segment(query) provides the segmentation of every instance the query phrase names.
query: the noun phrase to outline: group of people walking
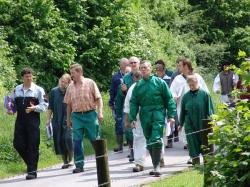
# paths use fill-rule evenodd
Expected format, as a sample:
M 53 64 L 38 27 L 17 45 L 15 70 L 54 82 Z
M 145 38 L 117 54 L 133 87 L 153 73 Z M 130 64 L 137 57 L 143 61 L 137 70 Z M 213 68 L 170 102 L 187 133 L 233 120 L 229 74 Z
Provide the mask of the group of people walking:
M 123 151 L 124 134 L 130 151 L 129 157 L 129 161 L 136 163 L 133 172 L 139 172 L 144 170 L 145 160 L 147 149 L 152 161 L 153 169 L 149 174 L 155 176 L 160 176 L 160 167 L 164 166 L 163 152 L 165 148 L 163 139 L 165 130 L 168 138 L 168 145 L 165 146 L 171 149 L 173 140 L 178 141 L 178 132 L 184 127 L 186 133 L 195 132 L 202 129 L 202 119 L 207 119 L 214 113 L 212 101 L 208 89 L 204 80 L 199 74 L 194 72 L 191 60 L 184 58 L 178 58 L 176 62 L 177 69 L 174 73 L 166 69 L 166 65 L 163 60 L 156 61 L 154 65 L 147 61 L 142 61 L 137 57 L 132 56 L 128 59 L 122 58 L 119 63 L 120 67 L 119 71 L 113 75 L 111 87 L 109 91 L 110 95 L 109 105 L 115 120 L 115 132 L 117 139 L 118 147 L 113 150 L 118 153 Z M 81 64 L 74 64 L 70 66 L 70 74 L 65 74 L 61 76 L 58 82 L 58 86 L 52 89 L 47 100 L 44 89 L 34 83 L 32 78 L 34 74 L 30 68 L 24 68 L 21 73 L 23 80 L 23 84 L 18 85 L 13 91 L 11 98 L 16 109 L 17 113 L 14 136 L 14 146 L 17 151 L 24 161 L 27 167 L 27 174 L 26 179 L 28 180 L 37 178 L 37 166 L 39 158 L 40 130 L 40 113 L 47 110 L 47 124 L 52 123 L 55 153 L 61 155 L 63 161 L 62 170 L 71 166 L 73 157 L 76 168 L 72 171 L 75 173 L 84 172 L 84 154 L 83 137 L 86 136 L 92 143 L 100 137 L 99 132 L 99 126 L 103 120 L 103 104 L 102 97 L 96 83 L 92 80 L 83 76 L 83 70 Z M 218 84 L 220 85 L 222 100 L 225 101 L 224 95 L 229 95 L 237 81 L 236 74 L 226 73 L 221 73 L 215 78 L 214 89 L 218 93 Z M 193 134 L 186 137 L 190 156 L 192 158 L 197 158 L 201 152 L 201 139 L 200 134 Z M 7 113 L 13 115 L 13 111 L 8 109 Z M 197 159 L 192 163 L 200 163 Z

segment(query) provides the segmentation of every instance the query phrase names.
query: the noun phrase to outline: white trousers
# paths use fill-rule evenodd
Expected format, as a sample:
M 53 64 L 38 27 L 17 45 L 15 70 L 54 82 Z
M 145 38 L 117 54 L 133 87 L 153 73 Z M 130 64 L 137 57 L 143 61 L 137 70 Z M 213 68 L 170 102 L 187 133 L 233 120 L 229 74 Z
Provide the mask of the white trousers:
M 143 130 L 141 126 L 140 121 L 139 123 L 137 119 L 136 126 L 136 128 L 132 129 L 133 133 L 133 144 L 134 156 L 134 160 L 135 164 L 140 164 L 138 165 L 144 166 L 146 157 L 146 141 L 145 137 L 143 133 Z

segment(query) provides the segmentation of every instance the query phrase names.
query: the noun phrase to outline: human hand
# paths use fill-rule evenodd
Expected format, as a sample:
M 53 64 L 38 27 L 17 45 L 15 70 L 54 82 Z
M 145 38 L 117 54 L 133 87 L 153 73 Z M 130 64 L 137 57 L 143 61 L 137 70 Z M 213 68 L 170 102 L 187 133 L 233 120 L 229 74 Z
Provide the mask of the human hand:
M 121 87 L 122 91 L 125 92 L 127 91 L 127 87 L 126 84 L 122 84 Z
M 103 122 L 103 114 L 102 113 L 98 113 L 98 120 L 100 124 Z
M 29 113 L 35 111 L 36 107 L 31 101 L 30 105 L 32 106 L 26 108 L 25 111 L 27 113 Z
M 132 121 L 131 126 L 131 128 L 136 128 L 136 121 Z
M 71 120 L 67 120 L 67 128 L 71 128 L 72 127 L 72 123 Z
M 170 125 L 171 129 L 175 123 L 175 119 L 173 118 L 169 118 L 168 121 Z
M 182 126 L 179 125 L 178 128 L 178 132 L 181 132 L 182 130 Z

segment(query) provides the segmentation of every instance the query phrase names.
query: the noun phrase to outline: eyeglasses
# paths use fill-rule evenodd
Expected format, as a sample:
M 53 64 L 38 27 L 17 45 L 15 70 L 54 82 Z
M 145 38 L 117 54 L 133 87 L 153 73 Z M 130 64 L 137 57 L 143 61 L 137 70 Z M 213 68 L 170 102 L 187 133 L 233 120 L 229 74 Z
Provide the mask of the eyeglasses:
M 130 62 L 130 64 L 136 64 L 138 62 Z

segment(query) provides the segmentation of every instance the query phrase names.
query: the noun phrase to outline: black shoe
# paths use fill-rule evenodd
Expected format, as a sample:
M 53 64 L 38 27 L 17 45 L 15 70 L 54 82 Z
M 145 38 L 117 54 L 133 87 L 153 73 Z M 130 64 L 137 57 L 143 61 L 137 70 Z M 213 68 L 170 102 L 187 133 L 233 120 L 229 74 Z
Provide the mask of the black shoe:
M 185 146 L 182 148 L 187 149 L 188 149 L 188 144 L 185 144 L 187 145 L 183 145 Z
M 134 160 L 134 158 L 129 158 L 129 162 L 133 162 Z
M 113 151 L 115 152 L 122 153 L 123 151 L 123 149 L 121 148 L 114 148 Z
M 193 164 L 192 159 L 189 159 L 187 162 L 187 164 Z
M 161 173 L 157 171 L 155 171 L 154 174 L 155 177 L 160 177 Z
M 71 164 L 63 164 L 61 168 L 62 169 L 66 169 L 72 166 Z
M 179 142 L 179 137 L 175 137 L 174 140 L 174 142 Z
M 29 173 L 28 175 L 27 173 L 26 180 L 32 180 L 37 178 L 37 173 Z
M 149 175 L 155 175 L 155 171 L 151 171 L 150 170 Z
M 173 148 L 173 144 L 172 143 L 167 145 L 166 144 L 165 148 Z
M 82 168 L 75 168 L 73 171 L 73 173 L 77 173 L 84 172 L 84 169 Z

